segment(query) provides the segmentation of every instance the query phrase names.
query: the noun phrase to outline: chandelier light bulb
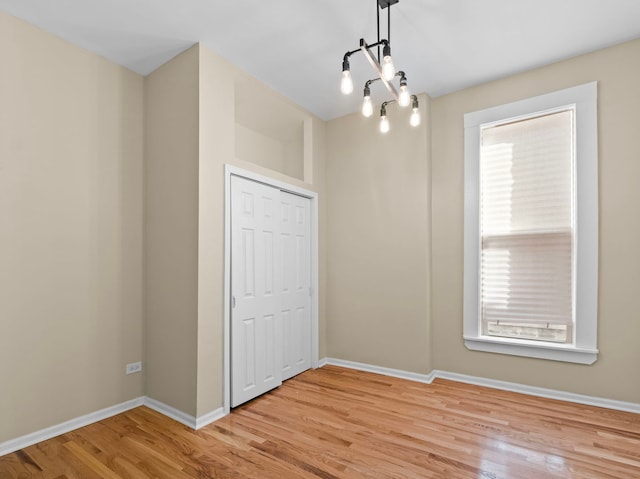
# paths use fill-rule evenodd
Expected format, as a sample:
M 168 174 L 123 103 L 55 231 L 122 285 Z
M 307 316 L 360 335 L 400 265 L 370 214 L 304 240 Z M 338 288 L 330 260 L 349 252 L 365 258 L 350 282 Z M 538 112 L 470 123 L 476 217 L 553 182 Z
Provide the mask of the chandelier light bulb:
M 390 81 L 395 77 L 396 71 L 392 60 L 391 55 L 390 45 L 388 43 L 384 45 L 383 52 L 382 73 L 385 80 Z
M 410 117 L 410 125 L 413 127 L 419 126 L 421 122 L 421 119 L 419 111 L 417 107 L 413 107 L 412 113 Z
M 383 59 L 382 70 L 383 76 L 385 80 L 390 81 L 394 78 L 395 74 L 395 68 L 391 56 L 385 56 Z
M 382 116 L 380 120 L 380 132 L 383 133 L 387 133 L 390 129 L 390 125 L 388 120 L 386 116 Z
M 362 108 L 362 112 L 363 116 L 367 117 L 367 118 L 372 116 L 373 112 L 373 104 L 372 104 L 370 96 L 366 95 L 364 98 Z
M 402 107 L 406 107 L 407 105 L 408 107 L 411 102 L 411 97 L 410 93 L 406 84 L 401 84 L 399 91 L 398 102 L 398 104 Z
M 382 104 L 380 112 L 380 124 L 379 128 L 381 133 L 387 133 L 390 129 L 389 121 L 388 120 L 386 114 L 386 102 Z
M 348 70 L 343 70 L 342 74 L 341 87 L 341 92 L 346 95 L 352 93 L 353 89 L 353 82 L 350 73 L 351 72 L 347 69 Z

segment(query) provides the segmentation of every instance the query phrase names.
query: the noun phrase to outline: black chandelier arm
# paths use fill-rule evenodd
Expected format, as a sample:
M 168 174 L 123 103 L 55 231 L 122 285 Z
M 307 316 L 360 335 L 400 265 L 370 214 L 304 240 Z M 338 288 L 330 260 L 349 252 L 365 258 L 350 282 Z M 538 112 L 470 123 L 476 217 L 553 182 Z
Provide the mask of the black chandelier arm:
M 370 96 L 370 85 L 375 82 L 380 80 L 380 78 L 378 77 L 376 77 L 365 82 L 364 89 L 364 96 Z
M 381 104 L 381 110 L 385 110 L 386 112 L 386 107 L 388 104 L 396 102 L 395 98 L 394 100 L 390 100 L 386 101 Z
M 365 88 L 369 88 L 371 84 L 377 81 L 380 81 L 380 78 L 378 77 L 371 79 L 365 82 Z
M 374 78 L 366 81 L 364 88 L 368 89 L 372 83 L 382 80 L 378 77 Z M 399 76 L 401 80 L 402 81 L 406 81 L 406 76 L 405 72 L 401 71 L 398 71 L 395 76 Z
M 376 42 L 377 43 L 370 44 L 366 43 L 364 39 L 362 37 L 360 40 L 360 47 L 357 51 L 361 50 L 363 46 L 370 48 L 376 47 L 380 45 L 386 46 L 390 46 L 390 42 L 386 39 L 382 39 Z
M 388 40 L 384 39 L 378 41 L 378 42 L 371 44 L 367 44 L 363 38 L 361 38 L 360 41 L 360 47 L 354 50 L 348 51 L 344 54 L 343 58 L 343 62 L 348 62 L 350 56 L 353 54 L 358 52 L 362 50 L 363 45 L 367 45 L 367 47 L 372 48 L 381 45 L 386 46 L 390 45 L 389 44 Z
M 342 70 L 350 70 L 350 66 L 349 61 L 350 56 L 357 52 L 362 51 L 363 46 L 366 46 L 368 48 L 378 47 L 382 44 L 387 49 L 390 45 L 387 39 L 383 39 L 371 45 L 367 44 L 362 37 L 360 40 L 360 48 L 346 52 L 343 57 Z
M 360 49 L 360 48 L 354 50 L 346 52 L 343 57 L 343 63 L 346 62 L 348 62 L 350 56 L 355 53 L 361 50 Z
M 372 83 L 382 80 L 378 77 L 365 81 L 364 90 L 365 96 L 369 94 L 370 92 L 370 87 Z M 395 76 L 396 76 L 400 77 L 401 81 L 402 82 L 406 82 L 406 76 L 405 72 L 401 71 L 398 71 Z M 415 95 L 412 95 L 412 100 L 414 100 Z M 417 98 L 415 98 L 415 101 L 417 101 Z

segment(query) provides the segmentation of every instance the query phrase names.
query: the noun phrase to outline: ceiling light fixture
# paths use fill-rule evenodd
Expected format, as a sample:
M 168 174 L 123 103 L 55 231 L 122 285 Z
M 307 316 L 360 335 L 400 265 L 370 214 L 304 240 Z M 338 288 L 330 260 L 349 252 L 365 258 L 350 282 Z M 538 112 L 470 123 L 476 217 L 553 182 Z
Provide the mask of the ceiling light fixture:
M 408 88 L 406 74 L 402 71 L 396 71 L 391 55 L 390 32 L 390 7 L 400 0 L 375 0 L 377 16 L 377 41 L 369 45 L 364 39 L 360 38 L 360 48 L 345 53 L 342 64 L 342 75 L 341 90 L 343 94 L 350 94 L 353 90 L 353 82 L 350 71 L 349 57 L 353 54 L 362 51 L 377 74 L 377 78 L 365 82 L 362 114 L 366 117 L 370 117 L 373 112 L 373 106 L 371 100 L 370 87 L 373 82 L 381 80 L 394 99 L 384 102 L 381 106 L 380 115 L 381 119 L 380 128 L 381 132 L 385 133 L 389 131 L 390 127 L 386 112 L 386 107 L 389 103 L 396 102 L 402 107 L 413 106 L 409 124 L 414 127 L 419 125 L 421 120 L 419 110 L 418 98 L 411 94 Z M 380 11 L 387 8 L 387 39 L 380 39 Z M 399 90 L 394 86 L 393 80 L 399 76 Z M 371 49 L 377 46 L 377 57 L 372 53 Z M 380 46 L 384 47 L 382 53 L 382 62 L 380 62 Z

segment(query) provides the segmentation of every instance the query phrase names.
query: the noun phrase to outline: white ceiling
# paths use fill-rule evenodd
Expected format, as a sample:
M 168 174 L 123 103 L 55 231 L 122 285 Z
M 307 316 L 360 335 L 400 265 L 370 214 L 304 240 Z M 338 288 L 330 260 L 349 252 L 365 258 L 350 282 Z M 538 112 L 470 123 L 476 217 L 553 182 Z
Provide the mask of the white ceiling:
M 339 89 L 342 57 L 346 51 L 356 49 L 361 36 L 370 43 L 375 42 L 376 0 L 0 0 L 0 9 L 142 74 L 147 74 L 192 44 L 200 42 L 323 119 L 331 119 L 358 110 L 360 106 L 362 85 L 375 75 L 361 53 L 352 56 L 351 68 L 356 88 L 350 97 L 341 96 Z M 400 0 L 391 10 L 391 40 L 394 63 L 407 74 L 411 91 L 435 96 L 632 39 L 640 37 L 640 0 Z M 383 18 L 386 25 L 386 9 Z

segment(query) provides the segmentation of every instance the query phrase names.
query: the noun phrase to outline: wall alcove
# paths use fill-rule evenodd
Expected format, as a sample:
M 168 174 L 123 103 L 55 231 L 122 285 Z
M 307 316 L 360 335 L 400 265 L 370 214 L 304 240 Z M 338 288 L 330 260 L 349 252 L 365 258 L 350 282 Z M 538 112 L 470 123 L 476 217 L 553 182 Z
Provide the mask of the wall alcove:
M 257 87 L 255 82 L 248 84 L 238 80 L 235 85 L 235 159 L 250 162 L 299 180 L 305 181 L 305 125 L 309 120 L 308 115 L 274 95 L 267 87 Z

